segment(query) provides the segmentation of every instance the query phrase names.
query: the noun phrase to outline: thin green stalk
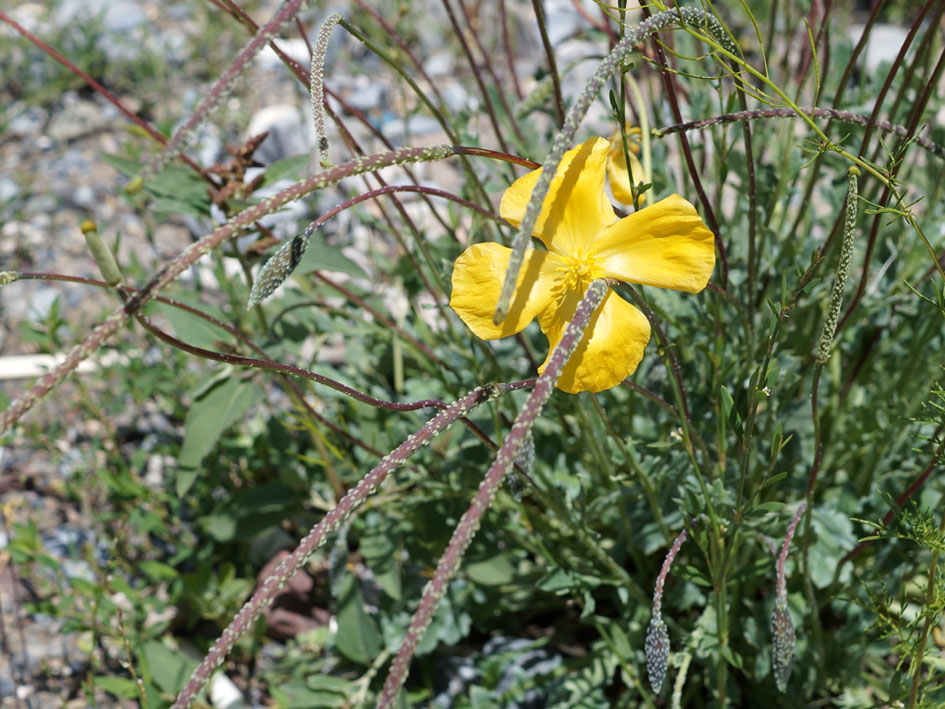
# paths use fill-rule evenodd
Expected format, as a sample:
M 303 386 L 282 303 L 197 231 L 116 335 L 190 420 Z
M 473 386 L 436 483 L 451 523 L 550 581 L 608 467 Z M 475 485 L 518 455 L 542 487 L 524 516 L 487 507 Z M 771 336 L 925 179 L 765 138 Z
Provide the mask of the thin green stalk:
M 932 549 L 929 569 L 925 603 L 926 612 L 922 630 L 919 639 L 919 644 L 912 662 L 913 679 L 910 690 L 908 709 L 914 709 L 918 696 L 918 692 L 921 679 L 921 670 L 928 640 L 935 617 L 928 609 L 932 608 L 935 601 L 937 567 L 939 556 L 939 547 L 937 546 Z M 938 532 L 941 539 L 945 534 L 945 512 L 944 510 Z
M 593 394 L 591 398 L 597 413 L 618 447 L 629 462 L 640 483 L 643 488 L 652 512 L 660 529 L 667 541 L 672 540 L 672 535 L 666 523 L 659 505 L 655 487 L 647 472 L 643 469 L 635 454 L 625 443 L 622 436 L 617 431 L 600 402 L 597 394 Z
M 822 152 L 834 152 L 874 177 L 887 188 L 895 200 L 899 212 L 919 235 L 935 262 L 940 275 L 945 283 L 945 270 L 937 260 L 935 251 L 917 228 L 917 223 L 911 210 L 905 203 L 893 180 L 870 162 L 849 152 L 839 144 L 832 141 L 813 120 L 811 116 L 807 114 L 771 79 L 757 70 L 740 57 L 727 49 L 720 43 L 707 35 L 696 31 L 686 24 L 685 31 L 700 39 L 722 57 L 736 63 L 757 79 L 767 86 L 790 108 L 802 119 L 821 141 L 819 149 Z
M 555 107 L 559 126 L 563 126 L 565 119 L 564 103 L 561 88 L 561 84 L 557 69 L 554 50 L 549 39 L 541 0 L 532 0 L 532 5 L 545 54 L 549 64 L 549 71 L 554 89 Z

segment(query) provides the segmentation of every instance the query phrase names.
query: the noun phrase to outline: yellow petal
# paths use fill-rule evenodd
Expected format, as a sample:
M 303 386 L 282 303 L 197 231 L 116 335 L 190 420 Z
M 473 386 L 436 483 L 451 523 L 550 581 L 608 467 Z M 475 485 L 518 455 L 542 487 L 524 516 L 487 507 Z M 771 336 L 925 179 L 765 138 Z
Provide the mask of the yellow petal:
M 577 252 L 588 253 L 592 239 L 604 228 L 614 223 L 617 218 L 604 190 L 607 157 L 609 152 L 609 143 L 600 137 L 589 140 L 565 153 L 552 182 L 533 234 L 539 238 L 551 252 L 567 256 Z M 515 181 L 504 194 L 500 204 L 500 215 L 517 227 L 521 223 L 534 187 L 541 173 L 540 169 L 531 172 Z
M 650 336 L 650 325 L 640 311 L 611 290 L 592 317 L 577 348 L 563 369 L 556 386 L 566 392 L 601 391 L 615 386 L 636 370 Z M 540 325 L 549 340 L 549 355 L 538 371 L 543 373 L 549 357 L 563 335 L 583 294 L 578 291 L 571 291 L 557 308 L 544 311 L 539 318 Z
M 557 283 L 561 278 L 561 259 L 553 254 L 527 248 L 522 268 L 519 273 L 509 313 L 501 325 L 494 325 L 493 317 L 511 252 L 508 248 L 495 243 L 481 243 L 468 247 L 454 264 L 450 305 L 474 334 L 483 339 L 496 339 L 517 333 L 553 302 Z
M 621 136 L 619 130 L 611 139 L 610 150 L 607 168 L 611 188 L 614 198 L 624 204 L 633 205 L 633 200 L 631 184 L 635 185 L 646 181 L 643 167 L 636 154 L 639 150 L 639 146 L 635 139 L 635 135 L 628 135 L 627 139 L 629 151 L 630 169 L 628 174 L 626 157 Z M 641 205 L 646 203 L 648 193 L 644 193 L 639 200 Z M 640 129 L 634 129 L 638 134 Z
M 604 276 L 628 282 L 699 293 L 705 287 L 714 268 L 715 256 L 714 237 L 690 202 L 674 194 L 626 217 L 604 231 L 595 242 L 593 253 Z

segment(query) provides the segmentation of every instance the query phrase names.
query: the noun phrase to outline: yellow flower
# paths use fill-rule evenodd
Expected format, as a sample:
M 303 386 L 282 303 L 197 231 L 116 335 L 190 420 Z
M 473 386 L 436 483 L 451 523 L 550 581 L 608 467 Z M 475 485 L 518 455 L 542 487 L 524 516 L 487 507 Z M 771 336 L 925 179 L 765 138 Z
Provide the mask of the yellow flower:
M 527 249 L 508 314 L 499 326 L 492 321 L 511 250 L 493 242 L 472 245 L 455 261 L 450 305 L 479 338 L 496 339 L 518 333 L 537 317 L 553 351 L 592 279 L 606 278 L 697 293 L 705 287 L 715 264 L 714 237 L 690 203 L 676 194 L 618 220 L 603 188 L 610 143 L 602 138 L 592 138 L 566 153 L 553 180 L 533 233 L 549 250 Z M 563 370 L 556 387 L 567 392 L 599 391 L 615 386 L 636 369 L 650 335 L 649 323 L 641 312 L 611 289 L 591 318 L 580 343 Z M 517 179 L 502 197 L 500 215 L 516 226 L 520 224 L 541 169 Z M 543 373 L 547 358 L 538 371 Z
M 633 206 L 633 198 L 631 186 L 647 181 L 643 167 L 637 156 L 640 150 L 640 128 L 627 126 L 627 144 L 628 150 L 625 154 L 621 133 L 619 129 L 612 135 L 610 142 L 610 151 L 607 166 L 611 189 L 615 199 L 624 204 Z M 647 192 L 639 197 L 640 207 L 647 202 Z M 629 155 L 630 164 L 629 177 L 626 160 Z

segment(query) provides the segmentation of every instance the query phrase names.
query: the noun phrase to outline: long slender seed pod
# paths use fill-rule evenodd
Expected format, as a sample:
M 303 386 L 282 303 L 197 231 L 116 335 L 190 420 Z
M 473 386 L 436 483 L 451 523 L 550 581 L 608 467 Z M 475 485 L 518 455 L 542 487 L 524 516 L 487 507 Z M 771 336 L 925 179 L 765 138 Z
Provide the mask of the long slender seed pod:
M 687 532 L 684 528 L 674 541 L 664 560 L 654 588 L 653 605 L 651 620 L 647 630 L 645 642 L 645 654 L 649 681 L 654 693 L 659 694 L 668 668 L 670 653 L 670 640 L 667 628 L 661 616 L 661 605 L 664 583 L 676 555 L 687 536 Z
M 840 256 L 836 278 L 833 285 L 827 316 L 824 323 L 816 356 L 816 361 L 822 365 L 826 362 L 830 355 L 830 349 L 835 335 L 843 300 L 843 294 L 852 257 L 856 233 L 856 223 L 858 204 L 858 177 L 861 171 L 855 166 L 851 166 L 848 170 L 848 186 L 844 227 Z
M 407 676 L 409 664 L 415 649 L 432 619 L 436 606 L 479 527 L 483 516 L 499 486 L 512 466 L 540 412 L 550 396 L 562 369 L 581 340 L 589 319 L 609 290 L 609 282 L 605 278 L 592 281 L 577 309 L 562 338 L 552 353 L 543 372 L 486 474 L 477 494 L 457 525 L 431 580 L 427 583 L 418 607 L 409 625 L 401 646 L 393 661 L 377 704 L 378 709 L 391 709 Z
M 203 98 L 191 116 L 160 151 L 144 166 L 138 176 L 127 185 L 126 191 L 133 193 L 141 189 L 144 183 L 159 172 L 180 154 L 210 114 L 225 101 L 254 56 L 267 45 L 298 12 L 304 4 L 304 0 L 288 0 L 282 7 L 251 39 L 211 89 Z
M 772 671 L 779 691 L 786 692 L 788 681 L 791 673 L 795 651 L 795 631 L 787 604 L 785 565 L 788 549 L 800 519 L 806 507 L 806 503 L 801 503 L 788 528 L 777 562 L 777 585 L 775 606 L 771 616 L 772 648 Z
M 311 58 L 310 73 L 310 97 L 320 165 L 324 170 L 331 167 L 328 141 L 325 123 L 324 98 L 324 66 L 328 43 L 333 29 L 343 18 L 339 13 L 332 13 L 322 24 L 317 35 Z
M 96 224 L 90 220 L 86 220 L 80 225 L 80 229 L 84 235 L 91 254 L 105 281 L 110 287 L 114 287 L 124 280 L 112 250 L 104 242 L 98 232 Z
M 338 529 L 355 509 L 385 480 L 389 473 L 404 463 L 411 454 L 427 443 L 451 423 L 467 413 L 476 406 L 504 394 L 507 390 L 503 384 L 489 384 L 476 389 L 440 412 L 387 456 L 351 490 L 345 496 L 311 531 L 290 555 L 283 560 L 271 575 L 264 580 L 217 640 L 193 673 L 187 684 L 175 701 L 173 709 L 188 707 L 238 640 L 254 623 L 284 585 L 325 541 L 328 534 Z

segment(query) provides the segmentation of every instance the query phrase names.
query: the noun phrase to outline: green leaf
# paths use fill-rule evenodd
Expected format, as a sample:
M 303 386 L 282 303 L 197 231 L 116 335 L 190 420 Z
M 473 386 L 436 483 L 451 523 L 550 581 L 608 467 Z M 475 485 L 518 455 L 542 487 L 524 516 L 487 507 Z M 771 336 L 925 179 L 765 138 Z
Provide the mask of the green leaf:
M 209 216 L 211 203 L 207 188 L 207 183 L 191 169 L 175 165 L 170 165 L 145 183 L 142 189 L 155 200 L 154 206 L 158 212 L 177 215 L 188 214 L 195 216 Z M 133 177 L 137 175 L 141 167 L 138 162 L 117 156 L 101 153 L 101 159 L 126 177 Z
M 767 480 L 762 483 L 759 489 L 763 489 L 782 480 L 787 477 L 788 473 L 785 471 L 774 475 Z
M 342 272 L 355 277 L 369 280 L 368 276 L 361 267 L 343 255 L 338 247 L 330 246 L 326 244 L 322 235 L 317 230 L 312 236 L 305 252 L 295 269 L 296 273 L 304 273 L 314 270 L 326 270 Z
M 301 154 L 279 160 L 269 165 L 266 169 L 263 185 L 268 186 L 286 178 L 301 179 L 308 167 L 310 159 L 309 154 Z
M 466 574 L 472 581 L 485 586 L 497 586 L 510 583 L 514 577 L 515 569 L 509 554 L 498 554 L 491 558 L 466 564 Z
M 236 537 L 237 524 L 238 520 L 235 516 L 228 514 L 221 513 L 219 514 L 211 514 L 204 517 L 203 522 L 208 533 L 218 542 L 223 543 L 232 541 Z
M 231 342 L 233 338 L 231 334 L 206 320 L 185 310 L 162 303 L 152 303 L 148 308 L 165 316 L 170 322 L 172 326 L 172 331 L 175 336 L 188 344 L 206 349 L 217 350 L 221 349 L 220 342 Z M 201 303 L 187 301 L 196 301 L 196 298 L 189 298 L 187 294 L 182 294 L 176 298 L 187 304 L 194 305 L 214 316 L 221 317 L 222 313 Z
M 287 709 L 310 709 L 314 707 L 325 708 L 343 706 L 348 705 L 348 694 L 329 690 L 313 689 L 296 680 L 269 687 L 277 706 Z
M 262 393 L 251 379 L 227 376 L 221 379 L 218 372 L 209 388 L 200 387 L 201 393 L 189 410 L 185 420 L 185 434 L 179 457 L 180 468 L 177 479 L 177 494 L 182 497 L 188 492 L 196 478 L 196 470 L 203 459 L 212 449 L 223 432 L 236 421 L 243 417 L 250 407 L 260 400 Z
M 190 675 L 198 663 L 185 656 L 182 652 L 173 650 L 158 640 L 150 640 L 145 643 L 144 650 L 144 657 L 156 685 L 164 692 L 175 695 L 184 687 Z
M 336 644 L 339 651 L 348 658 L 363 665 L 370 665 L 381 648 L 381 638 L 373 620 L 364 611 L 362 594 L 356 578 L 351 574 L 346 574 L 339 585 Z
M 132 700 L 138 698 L 138 687 L 133 679 L 121 677 L 95 676 L 93 680 L 95 687 L 103 690 L 113 695 L 122 699 Z
M 773 512 L 776 512 L 784 507 L 784 503 L 780 502 L 772 501 L 770 502 L 761 503 L 751 508 L 747 513 L 748 516 L 763 516 Z
M 177 570 L 170 566 L 161 562 L 153 560 L 144 560 L 136 563 L 136 567 L 154 581 L 171 580 L 178 578 L 179 574 Z

